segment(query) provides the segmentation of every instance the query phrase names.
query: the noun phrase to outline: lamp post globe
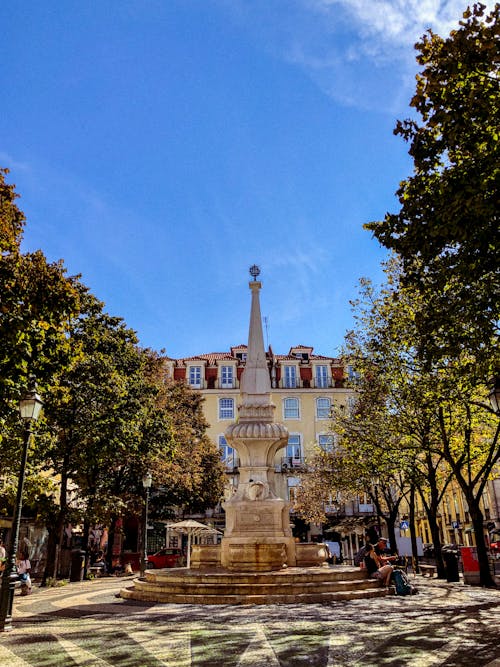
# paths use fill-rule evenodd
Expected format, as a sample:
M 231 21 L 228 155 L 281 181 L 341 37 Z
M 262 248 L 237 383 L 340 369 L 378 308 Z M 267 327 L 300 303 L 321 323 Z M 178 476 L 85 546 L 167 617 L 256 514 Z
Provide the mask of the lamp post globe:
M 22 453 L 16 498 L 16 503 L 13 514 L 12 528 L 7 550 L 8 556 L 2 578 L 0 593 L 0 631 L 12 631 L 12 613 L 15 585 L 18 579 L 16 560 L 23 501 L 23 493 L 29 444 L 32 433 L 33 423 L 38 420 L 43 405 L 43 401 L 37 392 L 34 377 L 30 375 L 30 385 L 28 390 L 21 398 L 19 402 L 19 412 L 24 424 L 24 432 Z

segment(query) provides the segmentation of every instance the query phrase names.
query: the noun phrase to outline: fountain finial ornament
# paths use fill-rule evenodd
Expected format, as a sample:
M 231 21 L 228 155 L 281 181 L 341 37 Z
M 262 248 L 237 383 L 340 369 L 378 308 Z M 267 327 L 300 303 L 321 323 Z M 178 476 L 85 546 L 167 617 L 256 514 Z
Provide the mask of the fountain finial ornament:
M 250 275 L 253 277 L 254 281 L 256 281 L 261 272 L 259 266 L 258 266 L 255 264 L 251 266 L 249 270 Z

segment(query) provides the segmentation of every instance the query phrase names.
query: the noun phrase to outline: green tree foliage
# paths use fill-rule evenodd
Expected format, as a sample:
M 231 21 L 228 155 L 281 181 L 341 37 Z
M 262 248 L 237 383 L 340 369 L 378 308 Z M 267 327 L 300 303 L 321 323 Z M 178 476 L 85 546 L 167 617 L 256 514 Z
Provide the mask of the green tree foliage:
M 9 169 L 0 169 L 0 249 L 2 255 L 17 251 L 18 252 L 25 223 L 25 216 L 15 203 L 18 196 L 13 185 L 6 183 L 5 176 L 9 173 Z
M 68 362 L 68 321 L 79 309 L 79 296 L 75 279 L 67 278 L 62 263 L 48 263 L 41 251 L 23 254 L 20 249 L 25 220 L 23 213 L 16 204 L 17 195 L 12 185 L 6 183 L 5 178 L 8 171 L 0 169 L 0 473 L 4 478 L 3 492 L 0 501 L 0 511 L 9 513 L 15 493 L 20 456 L 21 430 L 18 414 L 18 400 L 27 387 L 29 374 L 34 374 L 42 391 L 51 384 L 54 374 Z M 31 488 L 35 494 L 40 487 L 40 479 L 28 478 L 25 495 L 29 500 Z
M 177 447 L 177 455 L 168 459 L 157 460 L 156 469 L 162 480 L 162 492 L 156 499 L 157 506 L 182 508 L 184 512 L 199 512 L 215 506 L 223 496 L 225 476 L 218 449 L 206 434 L 207 424 L 202 408 L 203 396 L 189 389 L 184 382 L 167 382 L 161 400 L 162 407 L 171 415 L 174 441 Z
M 323 499 L 339 490 L 366 488 L 390 528 L 395 518 L 396 502 L 406 489 L 417 488 L 427 512 L 441 576 L 445 574 L 441 554 L 436 512 L 452 476 L 457 480 L 466 499 L 474 529 L 483 585 L 492 585 L 485 542 L 481 502 L 486 483 L 500 460 L 499 424 L 486 399 L 487 390 L 482 371 L 466 351 L 432 366 L 418 354 L 421 343 L 415 316 L 422 308 L 422 296 L 414 288 L 401 285 L 399 264 L 393 260 L 387 267 L 387 284 L 378 293 L 368 281 L 363 281 L 360 299 L 355 304 L 357 328 L 347 336 L 345 359 L 357 369 L 358 377 L 354 387 L 357 393 L 357 403 L 352 411 L 336 410 L 331 428 L 340 436 L 340 448 L 315 458 L 312 475 L 305 479 L 304 487 L 310 498 L 320 490 Z M 378 488 L 382 503 L 378 503 L 374 488 Z
M 12 399 L 17 400 L 21 392 L 26 389 L 28 374 L 34 373 L 40 385 L 46 382 L 65 361 L 68 321 L 79 310 L 79 296 L 75 284 L 75 279 L 67 278 L 62 263 L 48 263 L 41 251 L 22 254 L 19 248 L 26 219 L 15 203 L 17 197 L 13 186 L 5 183 L 6 170 L 0 170 L 0 373 L 0 418 L 4 418 L 13 410 Z
M 422 67 L 411 104 L 421 119 L 398 122 L 395 133 L 409 142 L 414 165 L 414 174 L 401 183 L 398 193 L 401 208 L 398 214 L 387 214 L 384 220 L 366 225 L 383 245 L 396 251 L 403 261 L 404 283 L 416 286 L 426 300 L 416 319 L 421 343 L 419 352 L 432 360 L 453 356 L 457 350 L 468 350 L 479 361 L 490 362 L 492 355 L 498 357 L 499 286 L 500 281 L 498 204 L 500 200 L 500 38 L 499 3 L 486 15 L 484 5 L 479 3 L 465 13 L 459 28 L 444 39 L 430 30 L 415 47 L 419 53 L 417 60 Z

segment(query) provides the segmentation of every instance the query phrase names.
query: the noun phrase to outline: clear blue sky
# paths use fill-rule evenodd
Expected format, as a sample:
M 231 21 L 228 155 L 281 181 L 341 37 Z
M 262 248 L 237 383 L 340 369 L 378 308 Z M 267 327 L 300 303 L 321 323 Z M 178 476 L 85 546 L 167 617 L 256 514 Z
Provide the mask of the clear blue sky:
M 142 344 L 178 357 L 223 350 L 247 340 L 250 301 L 248 267 L 255 262 L 262 268 L 261 312 L 269 320 L 269 341 L 277 353 L 286 353 L 291 345 L 312 345 L 318 354 L 335 355 L 352 321 L 349 300 L 356 297 L 359 277 L 381 278 L 380 263 L 385 254 L 361 225 L 398 209 L 394 191 L 412 169 L 405 143 L 391 133 L 398 118 L 408 117 L 416 69 L 413 44 L 429 26 L 444 36 L 460 17 L 466 3 L 425 0 L 77 0 L 53 1 L 25 0 L 2 5 L 0 166 L 9 166 L 27 221 L 23 250 L 43 249 L 49 260 L 63 259 L 70 274 L 78 273 L 111 314 L 121 316 L 137 333 Z

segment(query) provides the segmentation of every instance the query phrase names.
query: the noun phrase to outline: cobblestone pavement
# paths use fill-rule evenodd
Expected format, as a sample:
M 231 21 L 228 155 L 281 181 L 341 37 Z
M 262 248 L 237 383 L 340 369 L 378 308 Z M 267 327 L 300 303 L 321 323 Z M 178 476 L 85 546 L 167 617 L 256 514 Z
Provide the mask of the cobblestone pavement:
M 115 597 L 125 583 L 123 579 L 107 578 L 50 589 L 35 589 L 33 595 L 23 598 L 15 595 L 14 631 L 0 634 L 0 666 L 5 667 L 241 667 L 246 666 L 297 667 L 307 665 L 322 667 L 392 666 L 423 667 L 467 665 L 471 667 L 500 667 L 500 592 L 416 577 L 419 595 L 321 604 L 250 606 L 159 605 L 127 601 Z

